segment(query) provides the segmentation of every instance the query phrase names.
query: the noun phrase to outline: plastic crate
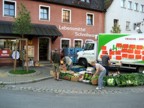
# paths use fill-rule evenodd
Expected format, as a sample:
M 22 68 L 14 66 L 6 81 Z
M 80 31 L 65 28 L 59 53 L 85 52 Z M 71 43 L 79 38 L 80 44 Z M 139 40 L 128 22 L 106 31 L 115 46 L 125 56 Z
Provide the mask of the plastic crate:
M 71 57 L 73 64 L 79 63 L 78 62 L 77 57 L 75 56 L 71 56 Z
M 72 56 L 76 53 L 74 53 L 74 48 L 64 48 L 64 56 Z
M 74 66 L 70 69 L 75 72 L 86 71 L 86 68 L 85 68 L 81 66 Z
M 74 48 L 74 52 L 76 56 L 77 52 L 84 50 L 81 48 Z

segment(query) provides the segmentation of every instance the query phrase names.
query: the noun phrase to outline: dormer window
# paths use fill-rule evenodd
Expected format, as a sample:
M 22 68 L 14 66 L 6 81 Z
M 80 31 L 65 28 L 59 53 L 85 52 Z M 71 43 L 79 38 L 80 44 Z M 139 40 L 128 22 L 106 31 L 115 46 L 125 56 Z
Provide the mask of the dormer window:
M 90 3 L 90 0 L 80 0 L 81 2 Z

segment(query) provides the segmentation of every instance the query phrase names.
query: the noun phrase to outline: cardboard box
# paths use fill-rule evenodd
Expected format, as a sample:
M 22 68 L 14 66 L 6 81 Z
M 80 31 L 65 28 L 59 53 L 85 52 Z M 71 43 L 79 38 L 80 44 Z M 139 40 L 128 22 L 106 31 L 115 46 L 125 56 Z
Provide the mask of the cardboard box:
M 79 77 L 77 76 L 72 76 L 71 79 L 71 81 L 75 81 L 75 82 L 79 81 Z
M 98 83 L 98 79 L 92 79 L 91 81 L 92 85 L 97 85 Z

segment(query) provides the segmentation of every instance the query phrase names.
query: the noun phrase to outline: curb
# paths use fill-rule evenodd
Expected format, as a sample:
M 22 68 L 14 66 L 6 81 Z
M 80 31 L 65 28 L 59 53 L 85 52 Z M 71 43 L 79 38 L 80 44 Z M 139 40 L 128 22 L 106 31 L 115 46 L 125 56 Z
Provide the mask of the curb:
M 49 79 L 54 78 L 52 76 L 48 76 L 48 77 L 39 78 L 31 80 L 24 81 L 14 82 L 2 82 L 1 80 L 0 84 L 7 85 L 11 85 L 24 84 L 37 82 Z

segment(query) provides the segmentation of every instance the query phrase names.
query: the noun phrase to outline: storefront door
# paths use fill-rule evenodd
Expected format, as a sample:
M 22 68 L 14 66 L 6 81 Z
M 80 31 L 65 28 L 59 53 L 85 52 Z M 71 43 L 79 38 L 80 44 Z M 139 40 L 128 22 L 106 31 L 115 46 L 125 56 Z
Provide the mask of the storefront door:
M 40 38 L 39 41 L 39 61 L 47 61 L 49 58 L 49 39 L 47 38 Z

